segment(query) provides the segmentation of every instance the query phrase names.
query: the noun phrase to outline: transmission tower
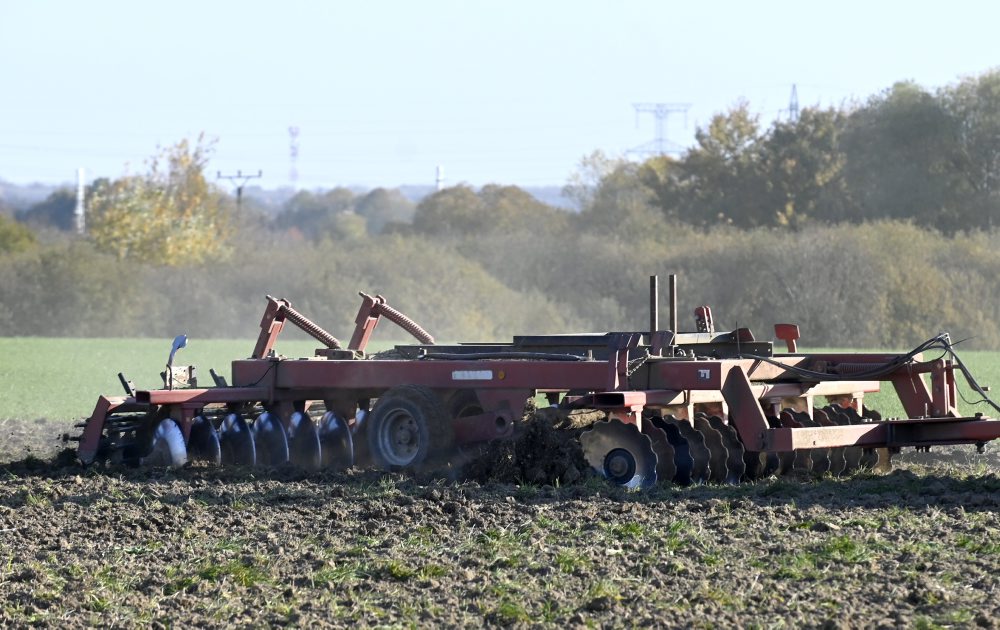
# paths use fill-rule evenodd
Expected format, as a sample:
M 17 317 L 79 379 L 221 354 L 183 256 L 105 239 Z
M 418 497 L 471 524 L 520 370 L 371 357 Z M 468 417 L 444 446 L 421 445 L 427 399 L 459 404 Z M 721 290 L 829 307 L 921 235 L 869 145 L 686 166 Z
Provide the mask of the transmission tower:
M 797 122 L 799 118 L 799 103 L 796 84 L 793 84 L 791 92 L 788 110 L 789 120 L 792 122 Z
M 654 140 L 630 149 L 627 153 L 642 155 L 655 155 L 680 154 L 684 147 L 667 139 L 667 124 L 670 114 L 684 113 L 686 122 L 686 114 L 691 105 L 687 103 L 633 103 L 636 114 L 636 125 L 638 126 L 639 113 L 652 113 L 656 121 L 656 135 Z

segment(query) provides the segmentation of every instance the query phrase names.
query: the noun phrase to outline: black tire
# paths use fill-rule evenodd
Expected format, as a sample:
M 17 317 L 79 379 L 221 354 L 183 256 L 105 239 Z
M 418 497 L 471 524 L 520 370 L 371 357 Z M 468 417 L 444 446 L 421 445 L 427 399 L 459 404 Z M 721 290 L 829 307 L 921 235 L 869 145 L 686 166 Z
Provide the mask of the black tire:
M 390 470 L 409 468 L 418 468 L 437 463 L 451 451 L 454 436 L 450 418 L 443 402 L 432 390 L 422 386 L 402 385 L 390 389 L 380 396 L 366 422 L 367 441 L 374 466 Z

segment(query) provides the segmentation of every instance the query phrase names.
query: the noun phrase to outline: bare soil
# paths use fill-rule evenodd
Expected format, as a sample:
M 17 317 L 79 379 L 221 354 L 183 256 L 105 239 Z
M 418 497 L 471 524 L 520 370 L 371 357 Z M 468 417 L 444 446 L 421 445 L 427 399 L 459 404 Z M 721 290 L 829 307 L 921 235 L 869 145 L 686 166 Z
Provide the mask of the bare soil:
M 532 440 L 565 464 L 559 471 L 517 455 L 518 442 L 484 454 L 513 472 L 484 467 L 467 482 L 353 470 L 340 474 L 307 474 L 294 470 L 222 470 L 195 466 L 182 470 L 82 469 L 60 454 L 62 433 L 76 431 L 62 422 L 0 422 L 0 513 L 0 627 L 24 627 L 293 625 L 298 626 L 589 626 L 996 627 L 1000 611 L 1000 481 L 997 455 L 976 456 L 971 449 L 902 457 L 898 469 L 886 475 L 860 474 L 844 479 L 782 478 L 735 486 L 659 487 L 649 492 L 625 492 L 586 475 L 565 445 L 540 428 Z M 582 473 L 578 479 L 562 479 L 572 465 Z

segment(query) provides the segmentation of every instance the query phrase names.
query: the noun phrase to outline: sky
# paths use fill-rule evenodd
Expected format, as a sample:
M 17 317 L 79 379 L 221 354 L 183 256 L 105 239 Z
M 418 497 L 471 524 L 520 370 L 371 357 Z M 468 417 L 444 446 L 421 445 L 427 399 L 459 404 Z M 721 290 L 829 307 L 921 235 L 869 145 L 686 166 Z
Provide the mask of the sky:
M 787 110 L 793 84 L 801 107 L 839 105 L 863 100 L 905 79 L 936 89 L 999 67 L 1000 3 L 963 1 L 713 2 L 558 0 L 282 1 L 147 2 L 87 0 L 0 0 L 0 180 L 23 184 L 73 182 L 80 166 L 89 180 L 143 171 L 158 148 L 203 135 L 213 144 L 209 175 L 263 172 L 253 183 L 267 188 L 390 187 L 407 184 L 433 184 L 440 164 L 447 185 L 496 183 L 529 186 L 562 185 L 595 149 L 616 157 L 655 138 L 655 117 L 634 112 L 634 103 L 689 104 L 686 113 L 672 112 L 666 119 L 666 138 L 682 147 L 692 145 L 695 130 L 744 99 L 766 125 Z M 298 127 L 295 161 L 289 127 Z

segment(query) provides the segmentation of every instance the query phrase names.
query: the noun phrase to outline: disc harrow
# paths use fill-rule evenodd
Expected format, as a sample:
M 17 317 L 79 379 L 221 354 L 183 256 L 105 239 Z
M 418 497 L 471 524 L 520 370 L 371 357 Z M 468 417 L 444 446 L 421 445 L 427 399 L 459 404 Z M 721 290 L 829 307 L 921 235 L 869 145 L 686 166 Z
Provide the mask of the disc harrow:
M 480 452 L 490 443 L 520 436 L 526 401 L 543 398 L 558 411 L 600 417 L 586 427 L 575 427 L 583 457 L 595 473 L 632 490 L 657 484 L 737 484 L 784 474 L 844 476 L 863 470 L 888 470 L 893 453 L 909 447 L 924 449 L 940 444 L 969 444 L 980 448 L 1000 436 L 1000 422 L 983 414 L 964 415 L 958 410 L 958 374 L 993 410 L 999 410 L 956 355 L 947 334 L 937 335 L 908 353 L 797 353 L 798 326 L 776 324 L 775 336 L 786 344 L 785 353 L 771 341 L 760 341 L 746 328 L 717 332 L 710 307 L 695 308 L 695 332 L 678 332 L 675 294 L 671 294 L 670 328 L 660 328 L 653 277 L 648 331 L 516 336 L 508 343 L 435 344 L 433 337 L 381 297 L 364 294 L 350 341 L 345 344 L 283 300 L 269 297 L 251 357 L 233 361 L 229 380 L 210 370 L 214 387 L 198 387 L 195 366 L 174 366 L 175 354 L 188 343 L 185 335 L 174 338 L 160 389 L 138 389 L 119 373 L 125 396 L 100 396 L 92 414 L 82 424 L 77 453 L 81 462 L 175 467 L 191 465 L 336 469 L 368 464 L 391 470 L 446 468 L 454 454 Z M 277 353 L 276 342 L 286 324 L 295 325 L 322 345 L 311 358 L 288 358 Z M 389 352 L 366 354 L 370 337 L 381 320 L 391 321 L 416 338 L 417 344 L 398 344 Z M 885 387 L 894 389 L 906 417 L 885 419 L 867 406 L 865 397 Z

